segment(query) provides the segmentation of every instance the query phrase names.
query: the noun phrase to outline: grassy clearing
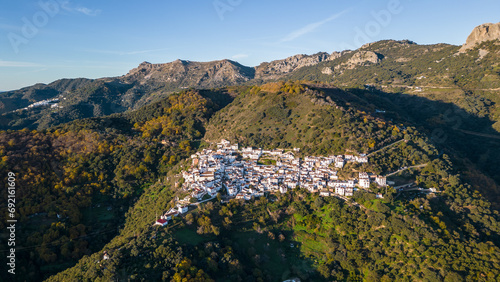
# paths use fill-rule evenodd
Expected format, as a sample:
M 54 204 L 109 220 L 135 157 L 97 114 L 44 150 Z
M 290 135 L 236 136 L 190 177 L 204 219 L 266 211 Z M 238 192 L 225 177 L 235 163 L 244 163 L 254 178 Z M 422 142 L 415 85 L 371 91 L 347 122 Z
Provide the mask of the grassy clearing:
M 269 230 L 274 235 L 274 239 L 269 236 L 269 232 L 265 232 L 261 234 L 254 231 L 236 232 L 231 233 L 230 239 L 241 246 L 247 246 L 247 249 L 241 249 L 237 251 L 243 252 L 252 257 L 252 251 L 259 255 L 265 262 L 258 265 L 273 274 L 273 281 L 281 281 L 295 277 L 300 273 L 305 276 L 309 273 L 314 270 L 313 262 L 307 258 L 308 254 L 303 252 L 302 247 L 302 243 L 296 235 L 297 230 L 291 230 L 285 225 L 279 224 L 279 226 L 268 226 Z M 284 235 L 284 240 L 280 242 L 279 235 Z M 242 262 L 252 264 L 255 262 L 251 260 Z
M 184 228 L 178 229 L 173 232 L 173 234 L 176 240 L 181 244 L 183 244 L 195 246 L 208 241 L 212 240 L 211 236 L 202 236 L 196 233 L 196 231 L 190 228 L 185 227 L 187 228 Z
M 328 248 L 327 244 L 323 241 L 323 237 L 303 231 L 297 231 L 294 235 L 294 239 L 298 242 L 300 246 L 300 250 L 303 254 L 307 256 L 312 255 L 317 257 L 321 257 L 320 255 L 324 253 Z
M 258 162 L 259 165 L 276 165 L 276 160 L 270 159 L 260 159 Z

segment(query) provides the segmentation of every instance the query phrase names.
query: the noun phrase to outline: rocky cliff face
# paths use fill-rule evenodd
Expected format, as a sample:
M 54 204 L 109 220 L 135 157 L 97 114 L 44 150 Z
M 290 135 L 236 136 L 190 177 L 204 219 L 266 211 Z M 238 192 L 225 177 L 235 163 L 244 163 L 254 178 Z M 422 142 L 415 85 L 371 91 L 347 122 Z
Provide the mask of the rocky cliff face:
M 372 64 L 376 64 L 380 62 L 383 58 L 383 55 L 380 54 L 372 51 L 356 51 L 352 56 L 347 62 L 335 66 L 335 69 L 353 69 L 357 67 L 358 66 L 364 66 Z M 331 74 L 331 70 L 326 70 L 325 68 L 322 72 L 322 73 L 327 74 Z
M 379 62 L 381 56 L 378 54 L 374 52 L 370 51 L 360 51 L 356 53 L 348 60 L 348 64 L 353 65 L 361 65 L 365 63 L 370 63 L 375 64 Z
M 322 52 L 311 55 L 304 55 L 302 54 L 293 56 L 282 60 L 278 60 L 267 62 L 261 64 L 255 68 L 255 78 L 262 79 L 275 79 L 280 77 L 285 74 L 290 73 L 300 68 L 317 64 L 321 62 L 335 59 L 341 56 L 341 53 L 335 52 L 331 54 L 325 52 Z
M 479 43 L 492 40 L 500 40 L 500 23 L 493 24 L 491 23 L 486 23 L 475 27 L 471 33 L 468 37 L 465 44 L 460 48 L 460 52 L 464 52 L 468 50 L 473 48 Z
M 133 69 L 126 75 L 121 78 L 128 82 L 137 82 L 144 85 L 149 84 L 170 84 L 177 87 L 217 87 L 223 85 L 232 85 L 242 83 L 255 78 L 266 80 L 279 78 L 300 68 L 315 65 L 324 61 L 334 60 L 342 55 L 342 53 L 335 52 L 331 54 L 324 52 L 311 55 L 297 55 L 280 60 L 276 60 L 271 62 L 265 62 L 254 68 L 244 66 L 234 61 L 226 60 L 207 62 L 196 62 L 180 60 L 163 64 L 153 64 L 146 62 L 141 63 L 138 67 Z
M 232 85 L 245 82 L 253 78 L 255 73 L 254 68 L 243 66 L 236 62 L 228 60 L 215 61 L 209 62 L 197 62 L 177 60 L 172 62 L 163 64 L 153 64 L 146 62 L 141 63 L 138 67 L 131 70 L 123 79 L 129 81 L 135 81 L 141 84 L 171 84 L 177 87 L 217 87 L 223 85 Z

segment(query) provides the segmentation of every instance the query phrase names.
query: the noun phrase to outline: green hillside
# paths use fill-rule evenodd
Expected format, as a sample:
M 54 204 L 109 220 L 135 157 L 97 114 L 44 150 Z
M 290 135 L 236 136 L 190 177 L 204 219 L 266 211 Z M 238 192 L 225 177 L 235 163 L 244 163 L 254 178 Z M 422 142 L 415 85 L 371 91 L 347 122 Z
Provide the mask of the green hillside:
M 361 86 L 367 84 L 382 88 L 384 91 L 424 97 L 428 99 L 452 103 L 463 109 L 468 113 L 480 117 L 487 117 L 495 123 L 494 128 L 500 132 L 499 115 L 500 111 L 498 107 L 500 86 L 500 72 L 499 57 L 500 45 L 493 41 L 485 42 L 464 53 L 458 53 L 458 46 L 442 44 L 432 45 L 419 45 L 409 41 L 399 41 L 387 40 L 369 44 L 359 49 L 346 54 L 332 61 L 322 62 L 316 65 L 302 68 L 289 75 L 286 79 L 298 80 L 303 79 L 330 82 L 343 87 Z M 352 57 L 361 52 L 373 52 L 382 58 L 376 63 L 366 61 L 355 66 L 347 64 Z M 323 72 L 326 67 L 332 72 L 328 75 Z
M 180 160 L 194 152 L 200 143 L 194 140 L 203 134 L 204 127 L 212 113 L 229 103 L 231 97 L 223 93 L 185 91 L 133 112 L 101 118 L 83 119 L 41 131 L 0 131 L 0 171 L 4 176 L 10 171 L 17 175 L 17 214 L 18 222 L 17 244 L 24 247 L 19 249 L 17 260 L 19 264 L 18 277 L 22 280 L 36 280 L 62 270 L 72 265 L 85 255 L 89 255 L 99 250 L 116 235 L 125 220 L 124 214 L 137 200 L 148 186 L 164 175 Z M 5 228 L 7 214 L 3 212 L 1 227 Z M 7 203 L 7 193 L 3 193 L 2 199 Z M 165 132 L 156 129 L 162 125 Z
M 332 197 L 321 197 L 301 189 L 246 202 L 235 200 L 224 203 L 215 200 L 192 208 L 187 215 L 175 218 L 166 228 L 152 225 L 157 214 L 173 206 L 175 198 L 183 195 L 176 183 L 182 181 L 178 173 L 190 166 L 190 160 L 182 161 L 170 169 L 144 191 L 126 215 L 125 224 L 120 233 L 98 252 L 82 258 L 76 265 L 48 279 L 54 281 L 164 280 L 186 281 L 282 281 L 296 276 L 304 281 L 360 280 L 373 281 L 415 280 L 438 281 L 493 281 L 499 278 L 499 236 L 498 211 L 491 209 L 491 203 L 470 185 L 462 170 L 459 156 L 442 154 L 429 138 L 397 113 L 392 113 L 393 121 L 370 111 L 366 96 L 323 85 L 296 83 L 273 83 L 255 87 L 241 87 L 228 90 L 237 97 L 211 118 L 202 133 L 207 143 L 227 138 L 245 145 L 261 146 L 268 149 L 301 147 L 301 155 L 324 155 L 342 152 L 373 153 L 368 164 L 346 166 L 339 174 L 346 175 L 360 170 L 385 174 L 396 170 L 401 166 L 422 165 L 417 169 L 394 175 L 393 181 L 414 181 L 424 188 L 435 188 L 440 192 L 428 195 L 417 192 L 398 193 L 392 188 L 358 192 L 348 202 Z M 169 118 L 160 115 L 135 125 L 145 139 L 169 133 Z M 377 199 L 374 193 L 383 193 L 384 199 Z M 104 251 L 111 257 L 107 260 L 102 259 Z

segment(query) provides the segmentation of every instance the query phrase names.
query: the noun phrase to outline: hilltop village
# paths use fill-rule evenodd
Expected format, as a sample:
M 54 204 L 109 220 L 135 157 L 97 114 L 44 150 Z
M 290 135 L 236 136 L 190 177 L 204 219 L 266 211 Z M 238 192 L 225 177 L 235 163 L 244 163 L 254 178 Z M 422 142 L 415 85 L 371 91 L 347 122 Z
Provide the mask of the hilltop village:
M 187 212 L 187 204 L 212 199 L 220 192 L 231 198 L 249 200 L 255 197 L 261 197 L 266 192 L 276 193 L 274 192 L 284 193 L 297 187 L 302 187 L 313 193 L 318 193 L 322 196 L 338 196 L 343 198 L 352 196 L 355 189 L 369 189 L 371 182 L 383 187 L 386 186 L 386 176 L 370 175 L 365 172 L 359 172 L 358 178 L 343 180 L 339 180 L 337 170 L 342 169 L 347 162 L 368 163 L 368 156 L 342 155 L 323 157 L 306 156 L 302 159 L 294 155 L 300 151 L 298 147 L 288 152 L 281 149 L 269 150 L 257 149 L 250 147 L 240 149 L 238 144 L 232 144 L 226 139 L 217 144 L 217 150 L 205 149 L 191 156 L 192 167 L 182 173 L 182 189 L 190 193 L 187 197 L 179 201 L 176 208 L 172 208 L 154 223 L 165 226 L 172 217 Z

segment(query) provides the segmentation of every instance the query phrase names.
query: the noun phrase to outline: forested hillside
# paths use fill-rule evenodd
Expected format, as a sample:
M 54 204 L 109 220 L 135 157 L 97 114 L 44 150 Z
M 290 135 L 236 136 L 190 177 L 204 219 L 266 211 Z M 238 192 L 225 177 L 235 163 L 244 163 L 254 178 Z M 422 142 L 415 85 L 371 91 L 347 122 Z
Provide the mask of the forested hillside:
M 401 126 L 385 120 L 375 117 L 364 111 L 349 107 L 341 97 L 349 94 L 340 89 L 332 87 L 329 93 L 321 91 L 319 87 L 298 82 L 280 82 L 251 87 L 248 91 L 237 96 L 231 106 L 221 111 L 215 115 L 208 129 L 206 139 L 213 142 L 224 138 L 236 141 L 244 144 L 266 148 L 277 148 L 300 147 L 304 153 L 323 155 L 330 153 L 352 152 L 365 153 L 378 146 L 383 146 L 402 138 Z
M 357 50 L 349 52 L 333 61 L 322 62 L 315 65 L 302 68 L 289 75 L 285 79 L 303 79 L 330 82 L 340 86 L 347 87 L 369 85 L 380 88 L 388 92 L 423 97 L 432 100 L 453 103 L 471 115 L 488 118 L 494 123 L 493 127 L 499 132 L 499 101 L 498 94 L 500 90 L 500 45 L 494 41 L 484 42 L 465 52 L 458 52 L 459 47 L 445 44 L 429 45 L 419 45 L 409 41 L 400 41 L 388 40 L 368 44 Z M 368 54 L 378 55 L 377 59 L 359 58 L 360 54 Z
M 83 256 L 99 250 L 117 234 L 125 220 L 124 214 L 132 206 L 148 187 L 178 162 L 195 151 L 210 116 L 233 99 L 226 93 L 216 93 L 208 91 L 184 91 L 136 111 L 102 118 L 83 119 L 45 130 L 0 131 L 0 172 L 4 175 L 13 171 L 17 178 L 17 216 L 19 220 L 17 238 L 19 267 L 17 276 L 22 280 L 37 280 L 71 266 Z M 1 227 L 5 228 L 7 213 L 2 213 Z M 2 197 L 6 203 L 7 193 L 2 193 Z
M 348 165 L 338 172 L 341 176 L 364 171 L 387 175 L 402 166 L 417 166 L 392 178 L 397 183 L 413 181 L 423 188 L 435 188 L 437 193 L 402 192 L 374 187 L 356 192 L 350 200 L 346 201 L 333 197 L 322 197 L 299 188 L 285 194 L 269 194 L 262 198 L 248 201 L 234 200 L 222 203 L 220 198 L 190 208 L 188 214 L 175 218 L 167 227 L 151 226 L 157 215 L 175 205 L 175 199 L 185 196 L 178 185 L 182 180 L 179 173 L 191 165 L 186 153 L 178 153 L 174 163 L 158 174 L 159 180 L 145 187 L 137 201 L 126 214 L 125 223 L 119 234 L 99 251 L 84 257 L 75 266 L 51 277 L 48 281 L 170 280 L 175 281 L 279 281 L 295 277 L 307 281 L 358 280 L 375 281 L 414 280 L 437 281 L 494 281 L 499 279 L 500 228 L 498 211 L 491 208 L 491 203 L 468 182 L 460 155 L 427 137 L 420 125 L 402 112 L 376 113 L 378 94 L 343 90 L 322 84 L 291 82 L 228 89 L 237 98 L 202 124 L 206 130 L 199 128 L 179 140 L 189 140 L 193 151 L 197 146 L 193 139 L 204 138 L 201 147 L 225 137 L 244 145 L 260 146 L 267 149 L 300 147 L 302 155 L 325 155 L 343 152 L 369 154 L 369 164 Z M 170 126 L 176 119 L 168 112 L 178 108 L 172 103 L 160 112 L 147 110 L 154 118 L 134 119 L 134 131 L 145 140 L 161 139 L 176 133 L 178 128 Z M 190 103 L 181 103 L 186 111 L 198 109 L 204 100 L 189 98 Z M 228 103 L 232 97 L 208 92 Z M 179 101 L 194 95 L 188 92 L 177 96 Z

